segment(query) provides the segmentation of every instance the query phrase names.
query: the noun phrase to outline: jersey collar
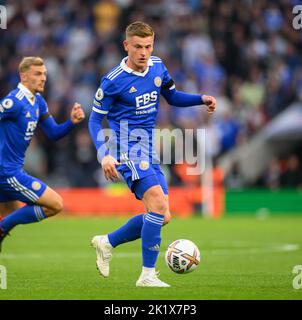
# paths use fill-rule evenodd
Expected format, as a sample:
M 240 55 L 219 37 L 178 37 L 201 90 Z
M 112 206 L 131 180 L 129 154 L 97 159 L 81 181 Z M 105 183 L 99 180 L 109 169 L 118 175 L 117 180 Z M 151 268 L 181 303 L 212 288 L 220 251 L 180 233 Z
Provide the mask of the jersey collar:
M 26 98 L 27 98 L 31 105 L 34 105 L 35 101 L 35 97 L 36 98 L 34 94 L 25 86 L 21 83 L 20 84 L 19 82 L 18 87 L 24 94 Z
M 139 72 L 138 72 L 127 66 L 126 62 L 128 58 L 129 57 L 126 57 L 121 61 L 120 66 L 123 70 L 129 73 L 131 73 L 135 75 L 143 77 L 148 73 L 150 65 L 151 66 L 153 66 L 153 63 L 151 59 L 149 58 L 148 62 L 148 66 L 144 72 L 143 73 Z

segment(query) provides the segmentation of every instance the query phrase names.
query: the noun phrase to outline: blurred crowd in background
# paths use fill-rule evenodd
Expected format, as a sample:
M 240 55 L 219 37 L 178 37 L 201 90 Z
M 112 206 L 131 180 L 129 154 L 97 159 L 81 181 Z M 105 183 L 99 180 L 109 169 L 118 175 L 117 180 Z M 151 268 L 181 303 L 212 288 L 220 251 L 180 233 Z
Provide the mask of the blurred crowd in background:
M 63 1 L 51 0 L 13 1 L 0 2 L 7 6 L 9 15 L 8 30 L 1 30 L 0 71 L 0 97 L 4 96 L 18 84 L 18 67 L 21 57 L 34 55 L 44 57 L 48 71 L 48 79 L 45 95 L 51 113 L 58 122 L 65 121 L 69 116 L 70 109 L 75 101 L 81 103 L 88 119 L 93 98 L 102 76 L 121 61 L 125 54 L 122 43 L 126 26 L 137 19 L 151 24 L 156 34 L 154 54 L 162 58 L 176 84 L 177 89 L 192 93 L 206 93 L 217 97 L 218 107 L 216 114 L 210 117 L 198 107 L 178 108 L 168 105 L 162 97 L 159 110 L 158 128 L 205 128 L 209 147 L 207 151 L 212 157 L 217 158 L 244 143 L 293 102 L 302 100 L 302 32 L 298 32 L 292 28 L 292 7 L 300 2 L 293 0 L 237 0 L 232 1 L 198 0 L 70 0 Z M 55 187 L 80 187 L 104 185 L 105 181 L 96 158 L 96 152 L 89 135 L 86 121 L 68 137 L 56 143 L 50 141 L 41 133 L 33 140 L 28 153 L 26 168 L 30 173 L 43 179 Z M 296 186 L 295 177 L 301 177 L 301 154 L 289 156 L 285 159 L 275 159 L 259 183 L 268 187 Z M 169 182 L 176 185 L 182 183 L 174 166 L 165 168 Z M 234 169 L 234 177 L 228 177 L 227 183 L 230 188 L 241 182 Z M 299 175 L 291 174 L 292 170 L 298 170 Z

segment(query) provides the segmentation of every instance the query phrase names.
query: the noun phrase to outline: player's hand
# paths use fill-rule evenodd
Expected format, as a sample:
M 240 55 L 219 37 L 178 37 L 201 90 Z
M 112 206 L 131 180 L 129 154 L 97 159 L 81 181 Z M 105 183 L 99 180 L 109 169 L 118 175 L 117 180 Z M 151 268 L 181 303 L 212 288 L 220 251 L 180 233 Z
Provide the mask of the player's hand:
M 77 124 L 81 122 L 85 119 L 85 114 L 79 103 L 75 103 L 72 108 L 71 113 L 71 114 L 70 118 L 73 124 Z
M 118 171 L 116 169 L 116 165 L 118 165 L 120 164 L 115 158 L 110 155 L 105 155 L 107 156 L 103 157 L 101 163 L 105 177 L 107 180 L 111 180 L 114 181 L 119 179 Z
M 210 114 L 212 114 L 216 109 L 216 101 L 215 97 L 206 95 L 203 95 L 202 99 L 207 108 L 206 111 Z

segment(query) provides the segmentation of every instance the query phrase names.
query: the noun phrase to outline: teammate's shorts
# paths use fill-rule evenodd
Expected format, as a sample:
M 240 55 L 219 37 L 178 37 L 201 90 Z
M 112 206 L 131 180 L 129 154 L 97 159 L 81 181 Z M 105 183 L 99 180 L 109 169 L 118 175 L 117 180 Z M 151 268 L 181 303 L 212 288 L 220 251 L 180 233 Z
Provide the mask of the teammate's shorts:
M 156 185 L 160 185 L 165 195 L 168 195 L 168 188 L 166 180 L 164 175 L 161 169 L 159 164 L 150 164 L 144 161 L 139 164 L 135 164 L 131 161 L 128 161 L 127 164 L 124 163 L 116 167 L 119 173 L 122 175 L 128 186 L 135 195 L 137 199 L 141 200 L 145 192 L 150 188 Z
M 0 175 L 0 202 L 7 202 L 17 200 L 24 202 L 28 204 L 32 204 L 36 202 L 41 196 L 44 192 L 47 186 L 47 185 L 37 178 L 32 177 L 22 170 L 11 176 L 6 176 Z

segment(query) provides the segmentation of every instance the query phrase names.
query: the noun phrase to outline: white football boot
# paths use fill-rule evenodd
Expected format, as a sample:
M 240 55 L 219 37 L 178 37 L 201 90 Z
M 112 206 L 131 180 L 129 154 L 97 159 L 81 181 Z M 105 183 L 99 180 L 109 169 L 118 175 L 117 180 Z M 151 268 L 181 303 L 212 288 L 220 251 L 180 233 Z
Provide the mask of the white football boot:
M 142 272 L 139 278 L 136 283 L 136 286 L 139 287 L 169 287 L 171 286 L 159 279 L 158 280 L 159 272 L 155 272 L 149 273 Z
M 102 235 L 100 236 L 96 236 L 92 238 L 91 244 L 96 250 L 96 254 L 97 258 L 96 262 L 97 268 L 102 276 L 105 277 L 109 277 L 109 264 L 112 258 L 112 250 L 113 248 L 109 242 L 108 237 L 107 235 Z

